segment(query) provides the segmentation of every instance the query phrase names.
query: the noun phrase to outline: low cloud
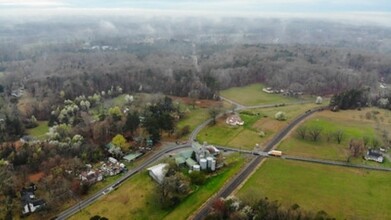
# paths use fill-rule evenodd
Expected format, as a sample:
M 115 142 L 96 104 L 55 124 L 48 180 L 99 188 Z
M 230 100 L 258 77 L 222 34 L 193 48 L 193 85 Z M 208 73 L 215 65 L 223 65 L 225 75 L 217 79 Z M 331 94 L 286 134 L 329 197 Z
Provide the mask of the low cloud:
M 0 7 L 39 7 L 37 8 L 46 7 L 59 7 L 68 6 L 70 5 L 66 3 L 61 1 L 57 1 L 53 0 L 51 1 L 45 0 L 47 1 L 33 0 L 16 0 L 12 1 L 6 0 L 0 0 Z

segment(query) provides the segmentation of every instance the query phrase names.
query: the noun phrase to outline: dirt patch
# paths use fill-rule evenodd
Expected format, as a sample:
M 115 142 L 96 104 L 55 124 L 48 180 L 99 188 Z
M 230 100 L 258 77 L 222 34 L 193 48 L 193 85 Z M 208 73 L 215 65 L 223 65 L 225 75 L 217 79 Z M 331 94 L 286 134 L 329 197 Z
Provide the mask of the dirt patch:
M 32 182 L 37 182 L 42 178 L 43 178 L 45 174 L 43 173 L 45 172 L 40 172 L 38 173 L 32 174 L 28 176 L 29 181 Z
M 22 147 L 23 143 L 19 140 L 17 141 L 15 141 L 14 144 L 16 150 L 18 150 Z
M 221 101 L 217 101 L 211 100 L 202 99 L 200 100 L 196 100 L 195 104 L 197 107 L 204 108 L 208 108 L 208 107 L 221 105 L 222 103 Z M 173 100 L 180 101 L 185 104 L 187 105 L 191 105 L 193 104 L 193 100 L 191 98 L 187 97 L 172 97 Z

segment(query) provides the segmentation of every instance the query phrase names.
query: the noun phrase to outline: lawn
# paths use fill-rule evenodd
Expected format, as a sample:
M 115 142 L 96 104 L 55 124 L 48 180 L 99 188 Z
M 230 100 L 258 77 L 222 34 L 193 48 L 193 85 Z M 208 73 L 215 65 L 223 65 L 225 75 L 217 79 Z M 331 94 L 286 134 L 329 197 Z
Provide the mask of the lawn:
M 268 159 L 264 163 L 249 179 L 236 195 L 245 200 L 253 201 L 258 198 L 267 197 L 271 200 L 277 200 L 281 202 L 283 206 L 288 207 L 294 204 L 299 204 L 302 209 L 315 212 L 322 210 L 326 211 L 330 215 L 339 219 L 388 219 L 391 214 L 391 188 L 388 186 L 391 181 L 391 176 L 389 172 L 361 170 L 362 169 L 347 168 L 293 161 L 289 161 L 278 159 Z
M 205 141 L 211 144 L 226 146 L 251 150 L 253 149 L 256 143 L 261 143 L 262 139 L 258 134 L 257 129 L 253 127 L 257 120 L 261 119 L 261 115 L 254 115 L 240 114 L 241 117 L 245 124 L 244 126 L 230 126 L 225 123 L 225 119 L 224 117 L 218 120 L 216 125 L 210 126 L 203 130 L 198 134 L 197 138 L 201 143 Z
M 186 106 L 184 107 L 187 107 L 186 116 L 177 123 L 177 127 L 179 130 L 186 126 L 189 126 L 190 128 L 190 132 L 194 130 L 197 126 L 209 118 L 208 109 L 206 108 L 202 108 L 196 107 L 194 110 L 192 107 Z
M 27 129 L 27 133 L 31 136 L 36 137 L 38 137 L 36 138 L 44 136 L 49 130 L 48 123 L 48 121 L 38 121 L 38 126 L 34 128 L 30 129 Z
M 261 145 L 261 146 L 271 139 L 275 133 L 279 131 L 287 125 L 289 121 L 308 110 L 318 106 L 315 104 L 304 104 L 300 105 L 293 105 L 269 108 L 247 110 L 239 114 L 244 122 L 244 126 L 230 126 L 225 123 L 225 116 L 218 120 L 216 125 L 207 127 L 201 131 L 197 137 L 197 139 L 201 142 L 205 141 L 211 144 L 234 147 L 243 149 L 252 150 L 257 143 Z M 278 121 L 274 119 L 274 115 L 279 111 L 282 111 L 286 113 L 287 117 L 287 121 Z M 259 133 L 261 131 L 265 132 L 265 137 L 260 137 Z
M 160 219 L 169 212 L 159 208 L 158 200 L 154 193 L 155 187 L 151 179 L 146 171 L 137 174 L 128 181 L 125 182 L 121 187 L 105 196 L 87 208 L 70 218 L 71 219 L 88 219 L 93 216 L 96 215 L 104 216 L 110 219 Z
M 382 129 L 391 130 L 391 125 L 387 119 L 391 116 L 385 111 L 379 110 L 378 118 L 383 117 L 382 123 L 380 120 L 376 121 L 372 119 L 367 119 L 361 116 L 369 112 L 377 110 L 372 108 L 361 111 L 352 110 L 346 111 L 336 112 L 325 111 L 317 113 L 302 125 L 311 128 L 309 127 L 317 126 L 322 128 L 321 138 L 318 142 L 314 142 L 308 139 L 304 140 L 298 137 L 295 131 L 277 147 L 286 154 L 293 155 L 324 159 L 346 161 L 350 154 L 348 146 L 351 139 L 361 139 L 365 136 L 371 140 L 375 139 L 381 140 L 380 133 Z M 343 131 L 343 140 L 339 145 L 331 134 L 338 130 Z M 370 162 L 370 164 L 377 165 L 376 163 Z M 360 160 L 363 164 L 364 160 Z M 371 141 L 369 143 L 371 146 Z
M 164 210 L 160 208 L 159 200 L 155 190 L 157 185 L 150 177 L 146 171 L 141 172 L 137 174 L 129 180 L 124 183 L 121 187 L 107 195 L 92 205 L 75 215 L 69 219 L 88 219 L 95 215 L 105 216 L 110 219 L 185 219 L 200 207 L 204 202 L 218 191 L 230 177 L 237 173 L 244 163 L 245 159 L 237 154 L 233 154 L 227 158 L 228 167 L 218 172 L 218 174 L 206 182 L 203 186 L 199 187 L 175 208 L 168 210 Z
M 300 100 L 298 99 L 284 96 L 281 94 L 268 94 L 262 91 L 265 86 L 262 84 L 253 84 L 243 87 L 235 87 L 219 92 L 222 96 L 237 102 L 241 104 L 250 106 L 253 105 L 267 104 L 282 103 L 287 103 L 292 102 Z M 315 97 L 314 100 L 315 102 Z

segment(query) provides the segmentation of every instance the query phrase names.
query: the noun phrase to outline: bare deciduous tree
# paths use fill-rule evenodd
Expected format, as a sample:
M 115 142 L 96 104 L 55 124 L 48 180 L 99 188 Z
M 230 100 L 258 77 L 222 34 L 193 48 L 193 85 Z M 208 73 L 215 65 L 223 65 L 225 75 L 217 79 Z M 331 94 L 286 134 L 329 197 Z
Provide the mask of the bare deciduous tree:
M 296 134 L 300 137 L 298 138 L 305 139 L 307 132 L 307 127 L 305 126 L 301 126 L 297 129 L 296 130 Z
M 365 149 L 364 142 L 361 140 L 351 139 L 349 144 L 349 148 L 351 152 L 351 156 L 353 157 L 357 157 L 362 156 L 365 151 Z
M 338 144 L 340 144 L 342 142 L 344 135 L 344 131 L 340 130 L 337 130 L 337 131 L 333 133 L 334 137 Z
M 313 126 L 308 129 L 308 135 L 309 135 L 311 140 L 315 142 L 319 140 L 321 136 L 321 133 L 323 129 L 322 128 L 317 126 Z

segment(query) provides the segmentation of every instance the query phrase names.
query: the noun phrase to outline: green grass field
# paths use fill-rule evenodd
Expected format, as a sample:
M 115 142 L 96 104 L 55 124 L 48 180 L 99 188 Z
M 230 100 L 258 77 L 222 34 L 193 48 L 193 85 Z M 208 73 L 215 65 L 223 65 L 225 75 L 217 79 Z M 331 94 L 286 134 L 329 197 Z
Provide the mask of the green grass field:
M 177 206 L 173 209 L 168 210 L 164 210 L 160 208 L 158 197 L 155 190 L 156 184 L 148 174 L 149 173 L 145 171 L 137 174 L 129 180 L 124 183 L 119 189 L 115 190 L 81 212 L 78 213 L 69 219 L 88 219 L 95 215 L 105 216 L 110 219 L 186 219 L 204 203 L 209 198 L 219 190 L 228 179 L 238 172 L 244 163 L 245 159 L 237 154 L 233 154 L 226 159 L 230 166 L 218 172 L 218 174 L 208 180 L 205 184 L 194 191 Z
M 27 130 L 27 132 L 30 136 L 37 137 L 37 138 L 40 137 L 44 136 L 49 130 L 48 123 L 48 121 L 38 121 L 38 126 L 34 128 L 30 129 Z
M 246 112 L 251 112 L 256 116 L 251 116 L 244 114 L 239 114 L 244 122 L 244 126 L 234 127 L 230 126 L 225 123 L 225 117 L 219 119 L 217 124 L 213 126 L 209 126 L 202 130 L 196 138 L 201 142 L 205 141 L 211 144 L 226 146 L 237 148 L 252 150 L 257 143 L 262 146 L 264 144 L 273 137 L 273 135 L 287 125 L 289 121 L 308 110 L 318 106 L 315 104 L 304 104 L 300 105 L 293 105 L 269 108 L 246 110 Z M 286 113 L 287 117 L 287 121 L 278 121 L 274 119 L 274 115 L 279 111 L 282 111 Z M 260 131 L 265 133 L 264 137 L 259 136 Z M 255 115 L 259 114 L 259 116 Z
M 350 168 L 346 168 L 301 162 L 289 161 L 277 159 L 268 159 L 264 163 L 244 185 L 236 195 L 245 200 L 253 201 L 258 198 L 267 197 L 272 201 L 277 200 L 287 207 L 297 203 L 302 209 L 315 212 L 320 210 L 324 210 L 330 215 L 339 219 L 388 219 L 391 214 L 391 188 L 388 186 L 391 181 L 391 176 L 389 172 L 371 171 Z
M 296 155 L 315 158 L 346 161 L 350 154 L 349 147 L 349 143 L 351 139 L 361 139 L 367 136 L 370 140 L 375 139 L 381 140 L 379 133 L 375 126 L 379 126 L 374 120 L 367 120 L 360 116 L 366 112 L 375 110 L 373 109 L 367 109 L 362 112 L 353 110 L 337 112 L 336 113 L 328 111 L 317 113 L 310 119 L 303 124 L 303 126 L 310 127 L 317 126 L 322 128 L 321 138 L 318 142 L 314 142 L 308 139 L 304 140 L 298 137 L 295 131 L 277 147 L 278 149 L 289 155 Z M 380 123 L 380 127 L 384 128 L 388 130 L 390 128 L 390 124 L 386 122 L 388 117 L 385 111 L 380 111 L 379 117 L 384 117 L 383 123 Z M 338 130 L 343 131 L 343 140 L 339 145 L 331 134 Z M 362 159 L 361 163 L 375 165 L 379 165 L 374 162 L 366 162 Z M 355 163 L 359 162 L 360 160 L 355 160 Z M 371 140 L 369 144 L 371 146 Z M 330 136 L 328 141 L 328 136 Z
M 261 119 L 261 116 L 255 115 L 251 115 L 239 114 L 244 122 L 244 126 L 230 126 L 225 123 L 225 118 L 218 120 L 217 124 L 213 126 L 209 126 L 198 134 L 197 138 L 201 143 L 205 141 L 211 144 L 219 145 L 252 150 L 256 143 L 260 143 L 266 137 L 261 138 L 258 133 L 257 129 L 253 127 L 256 122 Z
M 188 108 L 188 112 L 186 112 L 186 116 L 177 123 L 177 128 L 180 129 L 188 125 L 190 127 L 190 131 L 193 131 L 195 128 L 197 126 L 209 118 L 208 109 L 206 108 L 202 108 L 196 107 L 194 110 L 193 108 L 189 106 L 184 106 Z
M 110 219 L 157 219 L 169 212 L 162 210 L 159 207 L 158 201 L 154 193 L 155 188 L 151 181 L 152 181 L 147 172 L 142 172 L 137 174 L 130 180 L 126 182 L 118 189 L 105 196 L 95 203 L 72 217 L 71 219 L 88 219 L 93 216 L 96 215 L 104 216 Z
M 253 84 L 248 86 L 242 87 L 235 87 L 219 92 L 222 96 L 235 101 L 241 104 L 246 105 L 272 104 L 275 103 L 287 103 L 299 100 L 298 99 L 287 97 L 280 94 L 268 94 L 262 91 L 265 86 L 262 84 Z

